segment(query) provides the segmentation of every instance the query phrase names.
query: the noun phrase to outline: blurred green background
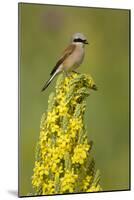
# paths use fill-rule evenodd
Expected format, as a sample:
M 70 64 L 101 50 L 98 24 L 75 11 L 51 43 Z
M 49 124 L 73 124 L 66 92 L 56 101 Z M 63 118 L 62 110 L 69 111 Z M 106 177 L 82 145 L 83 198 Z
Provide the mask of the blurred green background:
M 83 32 L 87 37 L 90 45 L 86 47 L 86 53 L 84 61 L 78 71 L 82 73 L 90 73 L 94 79 L 99 89 L 97 92 L 91 92 L 91 96 L 87 99 L 86 122 L 88 129 L 89 138 L 94 141 L 94 154 L 96 162 L 96 168 L 100 169 L 101 173 L 101 185 L 104 191 L 111 190 L 123 190 L 129 188 L 129 10 L 105 9 L 56 6 L 19 3 L 19 40 L 20 74 L 20 132 L 19 139 L 20 143 L 19 150 L 20 167 L 19 172 L 19 195 L 24 196 L 32 192 L 31 179 L 35 158 L 35 149 L 36 143 L 39 137 L 39 129 L 42 113 L 46 111 L 49 93 L 54 90 L 56 78 L 44 93 L 41 93 L 42 86 L 49 76 L 51 70 L 55 64 L 61 53 L 68 44 L 70 40 L 71 35 L 76 32 Z

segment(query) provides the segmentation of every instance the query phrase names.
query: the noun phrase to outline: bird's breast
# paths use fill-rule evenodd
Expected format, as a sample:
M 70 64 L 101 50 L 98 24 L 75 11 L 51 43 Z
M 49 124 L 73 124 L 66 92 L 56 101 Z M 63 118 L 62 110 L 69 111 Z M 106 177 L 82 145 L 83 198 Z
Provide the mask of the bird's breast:
M 73 69 L 77 67 L 82 63 L 84 56 L 85 52 L 84 54 L 84 48 L 78 47 L 76 47 L 73 53 L 70 55 L 68 57 L 64 62 L 64 67 L 68 70 L 69 70 Z

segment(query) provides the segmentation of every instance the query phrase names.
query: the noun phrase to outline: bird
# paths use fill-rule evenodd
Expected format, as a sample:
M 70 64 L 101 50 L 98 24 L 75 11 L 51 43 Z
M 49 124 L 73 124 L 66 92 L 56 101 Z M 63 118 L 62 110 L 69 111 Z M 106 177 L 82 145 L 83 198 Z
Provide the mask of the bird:
M 85 53 L 85 48 L 84 48 L 86 44 L 89 44 L 84 34 L 82 33 L 74 33 L 71 38 L 70 44 L 68 46 L 63 52 L 60 57 L 56 64 L 52 70 L 50 74 L 50 78 L 48 80 L 45 84 L 41 91 L 43 91 L 47 88 L 54 78 L 54 77 L 62 72 L 65 72 L 66 75 L 72 71 L 76 72 L 75 70 L 80 66 L 83 61 Z

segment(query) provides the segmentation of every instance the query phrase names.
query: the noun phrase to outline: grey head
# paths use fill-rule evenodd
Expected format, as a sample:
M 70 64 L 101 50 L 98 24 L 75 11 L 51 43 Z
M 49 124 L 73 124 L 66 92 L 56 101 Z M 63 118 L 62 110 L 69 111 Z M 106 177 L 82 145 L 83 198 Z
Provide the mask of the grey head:
M 72 37 L 71 42 L 75 43 L 79 43 L 88 44 L 88 42 L 85 36 L 83 35 L 85 34 L 79 33 L 75 33 Z

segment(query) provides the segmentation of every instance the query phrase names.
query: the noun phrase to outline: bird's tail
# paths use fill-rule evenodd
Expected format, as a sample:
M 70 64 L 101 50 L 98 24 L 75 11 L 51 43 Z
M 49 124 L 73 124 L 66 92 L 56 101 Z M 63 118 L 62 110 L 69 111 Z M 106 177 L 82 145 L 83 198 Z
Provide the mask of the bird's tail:
M 45 84 L 41 91 L 42 92 L 46 89 L 54 78 L 57 74 L 56 71 L 55 73 L 51 75 L 49 79 Z

